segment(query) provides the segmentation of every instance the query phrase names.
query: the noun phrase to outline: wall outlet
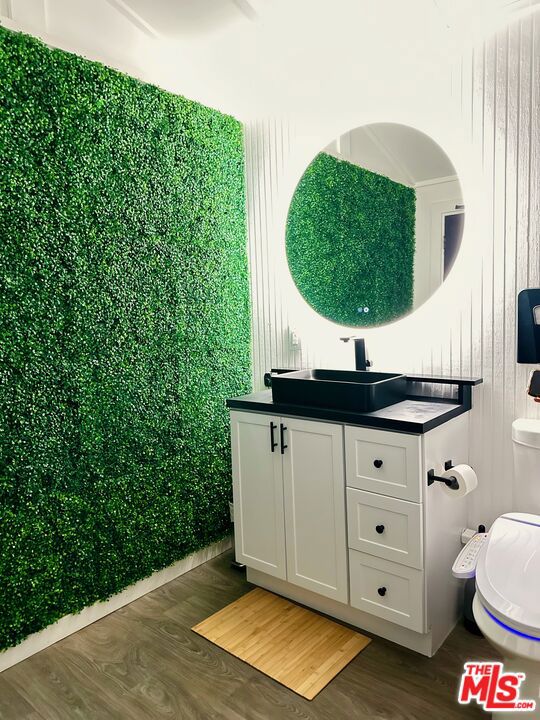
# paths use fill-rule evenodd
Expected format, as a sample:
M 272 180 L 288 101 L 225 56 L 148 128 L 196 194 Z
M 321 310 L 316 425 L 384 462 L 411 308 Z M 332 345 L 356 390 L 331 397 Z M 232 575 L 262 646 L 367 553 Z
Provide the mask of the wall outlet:
M 290 343 L 292 347 L 300 347 L 300 343 L 301 344 L 299 335 L 294 331 L 290 331 Z

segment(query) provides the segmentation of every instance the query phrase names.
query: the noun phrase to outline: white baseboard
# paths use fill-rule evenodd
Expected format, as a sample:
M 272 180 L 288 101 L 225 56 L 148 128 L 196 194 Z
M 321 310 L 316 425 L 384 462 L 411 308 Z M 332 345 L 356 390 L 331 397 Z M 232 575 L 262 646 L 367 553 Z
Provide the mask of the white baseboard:
M 113 612 L 226 551 L 232 547 L 232 537 L 228 537 L 190 555 L 165 569 L 157 571 L 150 576 L 128 587 L 104 602 L 98 602 L 91 606 L 84 608 L 80 613 L 67 615 L 48 627 L 31 635 L 19 644 L 0 653 L 0 672 L 16 664 L 51 645 Z

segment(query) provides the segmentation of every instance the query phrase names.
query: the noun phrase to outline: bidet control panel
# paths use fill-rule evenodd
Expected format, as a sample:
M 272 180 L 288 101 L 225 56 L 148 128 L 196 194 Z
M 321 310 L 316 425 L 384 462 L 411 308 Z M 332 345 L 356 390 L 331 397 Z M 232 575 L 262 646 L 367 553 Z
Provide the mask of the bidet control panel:
M 478 557 L 481 549 L 487 541 L 488 533 L 477 533 L 472 537 L 461 551 L 455 561 L 452 567 L 452 572 L 455 577 L 461 579 L 467 579 L 475 576 Z

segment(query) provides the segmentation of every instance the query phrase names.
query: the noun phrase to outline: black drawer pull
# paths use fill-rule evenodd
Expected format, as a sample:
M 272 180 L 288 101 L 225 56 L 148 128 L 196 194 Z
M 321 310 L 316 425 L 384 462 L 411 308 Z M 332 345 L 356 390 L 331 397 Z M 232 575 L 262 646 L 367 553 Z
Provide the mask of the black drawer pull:
M 275 448 L 277 447 L 278 443 L 274 438 L 274 430 L 277 429 L 277 425 L 272 422 L 270 422 L 270 430 L 271 448 L 271 452 L 274 452 Z
M 373 463 L 374 465 L 377 469 L 381 468 L 383 464 L 383 460 L 377 459 L 375 459 Z
M 377 591 L 380 596 L 385 596 L 385 595 L 387 591 L 386 587 L 382 586 L 384 587 L 377 588 L 379 589 Z
M 285 449 L 288 447 L 284 442 L 284 433 L 287 429 L 287 427 L 282 423 L 280 423 L 280 432 L 281 450 L 281 454 L 284 454 Z
M 375 528 L 377 533 L 380 534 L 384 533 L 385 529 L 385 526 L 381 524 L 375 526 Z

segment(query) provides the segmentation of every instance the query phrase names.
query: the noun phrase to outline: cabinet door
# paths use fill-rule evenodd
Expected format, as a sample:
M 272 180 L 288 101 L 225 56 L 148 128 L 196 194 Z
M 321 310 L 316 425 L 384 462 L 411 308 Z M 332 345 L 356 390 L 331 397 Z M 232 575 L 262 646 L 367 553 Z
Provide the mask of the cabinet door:
M 286 579 L 283 485 L 279 436 L 279 417 L 268 415 L 233 411 L 231 415 L 231 426 L 235 543 L 237 561 L 278 578 Z M 272 425 L 276 445 L 272 448 Z
M 282 418 L 286 448 L 283 455 L 287 565 L 287 577 L 288 581 L 324 596 L 346 603 L 348 598 L 343 441 L 343 427 L 338 425 L 288 418 Z

